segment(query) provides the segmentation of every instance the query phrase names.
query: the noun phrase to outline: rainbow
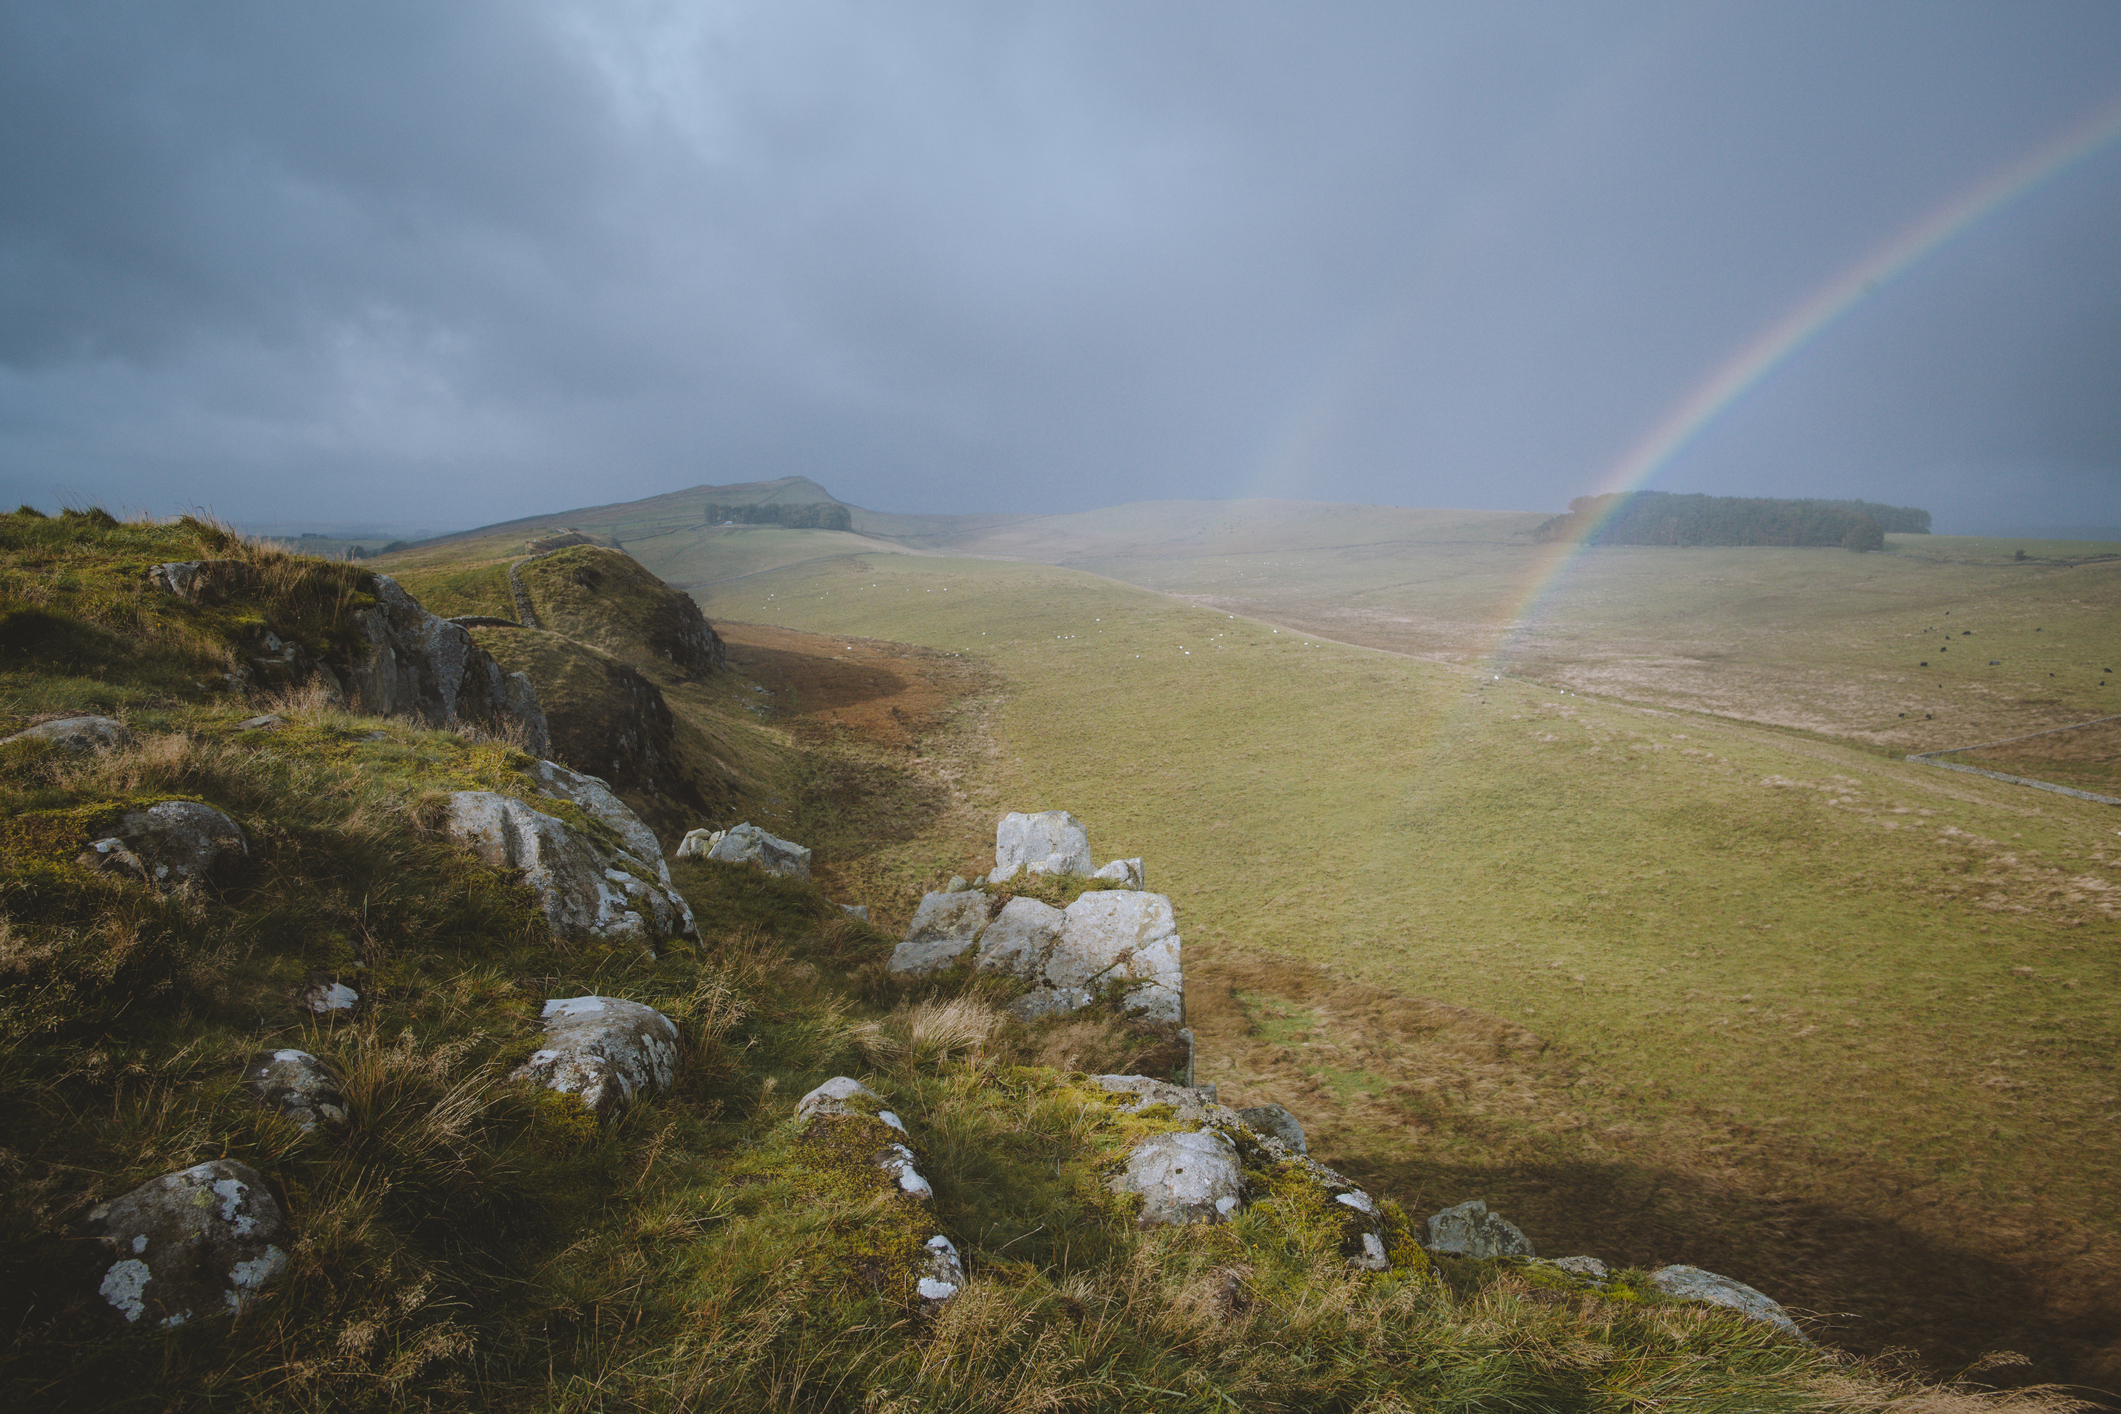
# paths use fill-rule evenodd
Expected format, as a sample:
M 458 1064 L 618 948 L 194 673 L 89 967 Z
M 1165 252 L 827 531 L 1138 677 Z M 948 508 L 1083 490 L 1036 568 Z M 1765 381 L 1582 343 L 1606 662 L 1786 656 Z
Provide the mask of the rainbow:
M 1887 283 L 1903 275 L 1947 243 L 2121 138 L 2121 99 L 2085 117 L 1886 240 L 1741 347 L 1653 425 L 1601 478 L 1600 494 L 1638 490 L 1749 391 Z M 1574 541 L 1560 543 L 1533 568 L 1525 590 L 1502 621 L 1496 652 L 1525 628 L 1530 613 L 1563 571 L 1573 552 L 1602 522 L 1593 520 Z

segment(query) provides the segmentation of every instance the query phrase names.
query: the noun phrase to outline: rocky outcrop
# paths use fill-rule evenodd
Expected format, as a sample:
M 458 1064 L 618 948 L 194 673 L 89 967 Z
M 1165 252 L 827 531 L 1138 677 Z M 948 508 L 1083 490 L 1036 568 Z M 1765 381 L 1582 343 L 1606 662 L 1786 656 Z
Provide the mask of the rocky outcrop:
M 1086 827 L 1066 811 L 1049 811 L 1030 814 L 1011 811 L 997 826 L 994 872 L 988 876 L 990 882 L 1003 883 L 1023 870 L 1036 874 L 1091 874 L 1093 865 Z
M 1237 1112 L 1215 1101 L 1211 1087 L 1187 1087 L 1136 1075 L 1102 1075 L 1094 1083 L 1110 1095 L 1127 1097 L 1121 1107 L 1134 1113 L 1161 1112 L 1186 1130 L 1142 1140 L 1129 1153 L 1124 1171 L 1111 1182 L 1116 1192 L 1142 1194 L 1142 1226 L 1226 1221 L 1254 1198 L 1246 1170 L 1310 1196 L 1338 1228 L 1340 1253 L 1352 1268 L 1380 1271 L 1390 1268 L 1395 1244 L 1406 1249 L 1413 1242 L 1403 1223 L 1395 1232 L 1381 1206 L 1351 1180 L 1247 1122 Z M 1235 1158 L 1235 1179 L 1224 1160 Z
M 1139 890 L 1145 886 L 1144 862 L 1139 858 L 1111 861 L 1094 871 L 1092 878 L 1116 883 L 1123 888 Z
M 517 736 L 533 756 L 550 752 L 550 733 L 534 687 L 522 673 L 506 673 L 462 626 L 431 614 L 388 575 L 363 575 L 358 586 L 376 601 L 348 615 L 354 645 L 313 659 L 299 644 L 283 641 L 267 627 L 260 633 L 249 675 L 292 685 L 319 679 L 355 713 L 405 717 L 445 731 L 469 725 Z M 248 563 L 232 559 L 159 564 L 149 570 L 150 583 L 188 602 L 212 606 L 256 590 L 258 574 Z
M 1106 988 L 1116 988 L 1122 1008 L 1154 1021 L 1177 1025 L 1183 1021 L 1183 987 L 1181 945 L 1171 901 L 1166 896 L 1144 892 L 1107 890 L 1084 893 L 1068 906 L 1064 926 L 1032 978 L 1033 989 L 1014 1005 L 1018 1014 L 1027 1018 L 1082 1008 Z
M 446 828 L 450 837 L 494 868 L 520 869 L 553 931 L 565 937 L 634 941 L 650 949 L 669 936 L 698 936 L 688 903 L 670 886 L 668 870 L 651 832 L 599 782 L 545 762 L 536 771 L 552 797 L 570 802 L 605 826 L 608 838 L 572 825 L 521 800 L 493 792 L 457 792 L 450 795 Z
M 1498 1214 L 1491 1212 L 1484 1201 L 1476 1199 L 1453 1206 L 1431 1216 L 1427 1221 L 1428 1239 L 1427 1246 L 1430 1250 L 1477 1259 L 1510 1256 L 1530 1257 L 1535 1255 L 1533 1246 L 1525 1234 Z
M 314 1055 L 298 1049 L 282 1049 L 257 1053 L 243 1071 L 242 1083 L 262 1107 L 286 1116 L 306 1132 L 345 1125 L 349 1115 L 341 1081 Z
M 1669 1265 L 1650 1273 L 1650 1280 L 1662 1293 L 1676 1299 L 1713 1303 L 1736 1311 L 1752 1319 L 1766 1323 L 1802 1341 L 1810 1340 L 1776 1301 L 1749 1285 L 1690 1265 Z
M 924 1258 L 916 1282 L 916 1295 L 926 1303 L 938 1304 L 954 1296 L 966 1282 L 966 1273 L 958 1250 L 946 1235 L 936 1234 L 924 1244 Z
M 604 941 L 634 941 L 650 949 L 667 937 L 696 935 L 689 905 L 639 861 L 517 798 L 488 791 L 457 791 L 450 796 L 449 836 L 495 869 L 521 869 L 552 931 L 563 937 L 595 937 Z
M 1143 1227 L 1224 1221 L 1242 1205 L 1245 1188 L 1243 1168 L 1235 1145 L 1224 1135 L 1213 1130 L 1171 1132 L 1145 1140 L 1130 1151 L 1124 1170 L 1111 1181 L 1114 1191 L 1141 1195 L 1143 1202 L 1137 1222 Z
M 351 710 L 367 714 L 408 717 L 441 730 L 467 725 L 519 732 L 526 752 L 541 757 L 550 751 L 550 732 L 534 687 L 523 673 L 506 673 L 464 628 L 429 613 L 389 576 L 377 574 L 369 587 L 377 604 L 352 613 L 352 626 L 364 646 L 346 661 L 328 663 Z
M 86 1234 L 105 1250 L 97 1265 L 97 1291 L 105 1303 L 130 1323 L 145 1320 L 168 1329 L 211 1315 L 238 1312 L 288 1265 L 283 1214 L 259 1174 L 244 1164 L 223 1158 L 157 1178 L 90 1212 Z
M 938 891 L 925 894 L 903 940 L 896 947 L 887 965 L 891 973 L 904 976 L 922 976 L 947 968 L 972 947 L 989 922 L 999 901 L 980 891 Z
M 919 1172 L 905 1124 L 876 1093 L 852 1077 L 840 1076 L 824 1082 L 798 1100 L 796 1115 L 806 1126 L 806 1138 L 823 1141 L 829 1136 L 830 1146 L 883 1180 L 871 1202 L 927 1204 L 933 1197 L 932 1184 Z M 955 1295 L 966 1279 L 957 1247 L 943 1234 L 934 1234 L 911 1254 L 913 1294 L 925 1303 L 940 1303 Z M 913 1231 L 921 1231 L 930 1220 L 923 1210 Z M 909 1210 L 901 1208 L 898 1223 L 905 1223 Z
M 1241 1119 L 1257 1132 L 1280 1141 L 1299 1154 L 1307 1153 L 1307 1142 L 1303 1128 L 1295 1116 L 1279 1103 L 1239 1108 L 1235 1111 Z
M 600 1119 L 608 1118 L 641 1096 L 664 1090 L 675 1082 L 679 1067 L 678 1028 L 668 1017 L 651 1007 L 623 999 L 595 995 L 549 1000 L 543 1005 L 543 1044 L 512 1076 L 561 1093 L 577 1095 Z
M 1065 911 L 1029 897 L 1013 897 L 1004 905 L 978 938 L 979 947 L 975 962 L 976 970 L 996 971 L 1028 980 L 1038 980 L 1068 921 Z
M 114 835 L 94 841 L 80 858 L 83 864 L 96 870 L 129 875 L 163 891 L 228 882 L 249 858 L 248 841 L 242 829 L 229 815 L 196 801 L 166 801 L 123 814 Z
M 686 832 L 675 852 L 675 858 L 680 860 L 709 857 L 713 848 L 728 832 L 703 827 Z
M 340 1012 L 353 1012 L 359 1008 L 361 1001 L 358 991 L 348 984 L 327 976 L 313 976 L 302 991 L 301 999 L 303 1007 L 314 1015 L 325 1016 Z
M 47 742 L 74 752 L 88 753 L 126 746 L 132 742 L 133 735 L 124 725 L 107 717 L 88 715 L 48 721 L 0 739 L 0 744 L 34 741 Z
M 775 836 L 746 821 L 730 829 L 710 849 L 707 857 L 727 862 L 755 864 L 767 872 L 804 880 L 810 877 L 812 850 Z
M 1108 867 L 1116 880 L 1132 880 L 1131 886 L 1085 891 L 1062 910 L 1033 898 L 968 888 L 953 877 L 951 888 L 926 894 L 906 935 L 889 960 L 889 971 L 902 976 L 922 976 L 952 966 L 977 946 L 974 967 L 1020 978 L 1030 989 L 1011 1008 L 1024 1020 L 1078 1010 L 1111 991 L 1124 1009 L 1157 1023 L 1181 1024 L 1184 1012 L 1181 943 L 1170 898 L 1140 890 L 1140 860 L 1125 860 Z M 997 828 L 997 869 L 987 882 L 1024 873 L 1088 872 L 1088 840 L 1081 824 L 1064 811 L 1037 815 L 1011 814 Z
M 151 585 L 184 601 L 209 607 L 221 605 L 255 583 L 255 573 L 249 562 L 233 559 L 210 559 L 197 561 L 164 563 L 149 567 L 148 576 Z

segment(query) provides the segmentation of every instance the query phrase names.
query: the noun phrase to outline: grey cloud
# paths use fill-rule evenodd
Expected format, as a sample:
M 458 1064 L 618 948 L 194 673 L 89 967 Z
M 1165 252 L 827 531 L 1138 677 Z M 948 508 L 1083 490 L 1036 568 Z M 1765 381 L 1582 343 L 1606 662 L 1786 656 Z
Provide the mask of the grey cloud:
M 0 12 L 0 124 L 28 139 L 0 148 L 0 495 L 148 506 L 203 502 L 241 518 L 491 519 L 717 481 L 803 472 L 880 509 L 1056 509 L 1142 497 L 1252 494 L 1539 509 L 1580 493 L 1728 353 L 1876 243 L 2120 91 L 2112 75 L 2121 11 L 2097 4 L 1155 5 L 480 3 L 19 4 Z M 1665 472 L 1673 489 L 1858 494 L 1986 516 L 1997 481 L 2050 486 L 2057 514 L 2094 515 L 2121 468 L 2121 157 L 2109 150 L 1910 272 L 1751 393 Z

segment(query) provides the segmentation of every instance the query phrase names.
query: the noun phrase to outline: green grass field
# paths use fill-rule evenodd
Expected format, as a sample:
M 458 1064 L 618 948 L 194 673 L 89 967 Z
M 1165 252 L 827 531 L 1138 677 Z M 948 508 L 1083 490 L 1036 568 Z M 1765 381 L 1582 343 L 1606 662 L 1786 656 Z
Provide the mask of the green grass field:
M 1879 1222 L 1956 1226 L 1969 1211 L 1995 1219 L 1989 1231 L 1951 1235 L 1972 1254 L 2039 1266 L 2078 1312 L 2119 1310 L 2116 1064 L 2121 975 L 2111 944 L 2121 907 L 2121 846 L 2112 809 L 1902 762 L 1879 750 L 1694 713 L 1607 701 L 1316 638 L 1057 567 L 867 554 L 794 565 L 700 593 L 710 617 L 907 641 L 983 658 L 1007 683 L 984 791 L 1000 809 L 1069 809 L 1090 824 L 1099 857 L 1145 855 L 1152 885 L 1177 899 L 1191 957 L 1260 955 L 1306 960 L 1395 993 L 1440 999 L 1522 1024 L 1573 1060 L 1585 1108 L 1622 1129 L 1714 1122 L 1713 1143 L 1739 1134 L 1813 1199 L 1868 1204 Z M 976 853 L 979 840 L 954 840 L 937 849 Z

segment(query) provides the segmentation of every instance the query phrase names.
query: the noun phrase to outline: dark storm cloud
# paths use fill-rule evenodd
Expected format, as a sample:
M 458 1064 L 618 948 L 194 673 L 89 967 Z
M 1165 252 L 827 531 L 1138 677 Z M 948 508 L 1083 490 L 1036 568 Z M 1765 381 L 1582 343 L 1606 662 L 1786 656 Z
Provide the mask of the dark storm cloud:
M 805 472 L 856 502 L 892 509 L 1058 509 L 1152 496 L 1290 494 L 1411 504 L 1552 507 L 1585 490 L 1722 359 L 1869 249 L 2120 91 L 2121 11 L 2107 5 L 954 5 L 563 3 L 15 4 L 0 16 L 0 495 L 163 509 L 202 502 L 233 516 L 482 521 L 712 482 Z M 1675 489 L 1860 495 L 1932 505 L 1941 518 L 2113 521 L 2121 446 L 2121 157 L 2109 151 L 2063 175 L 1881 291 L 1712 425 L 1662 476 Z

